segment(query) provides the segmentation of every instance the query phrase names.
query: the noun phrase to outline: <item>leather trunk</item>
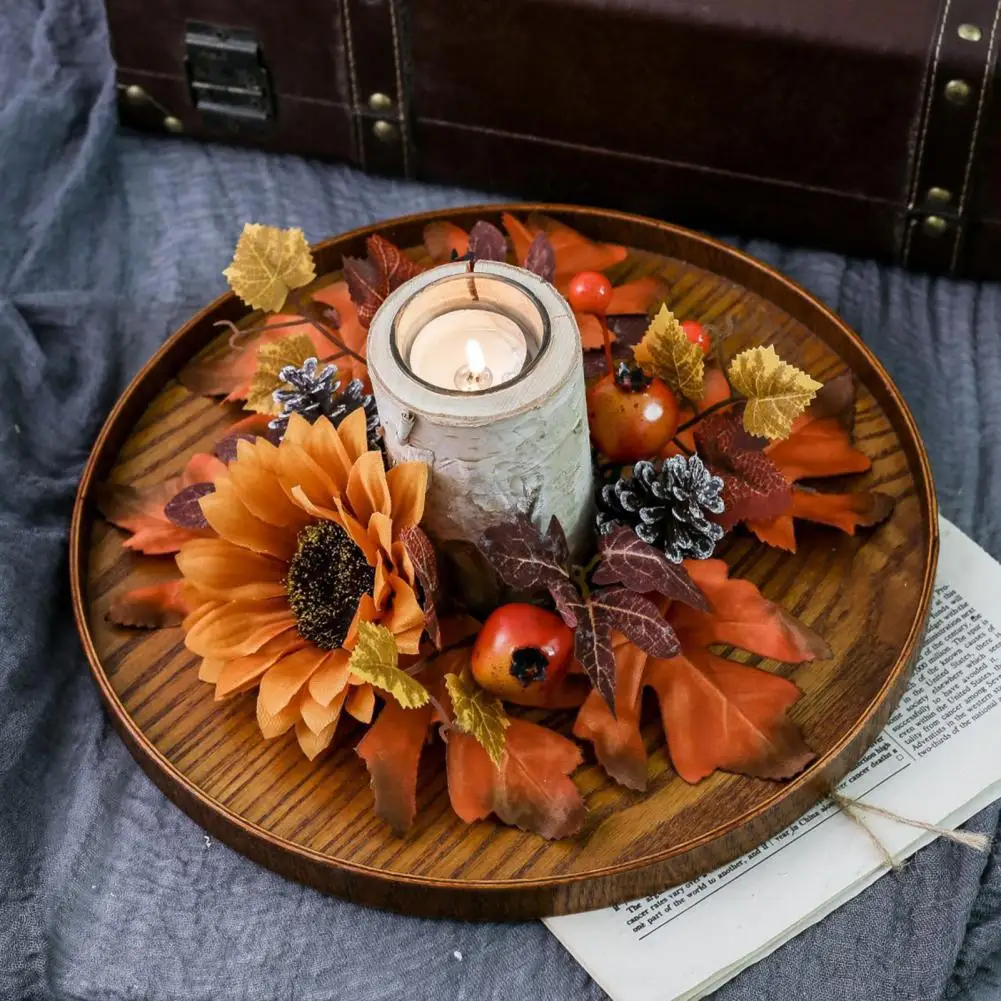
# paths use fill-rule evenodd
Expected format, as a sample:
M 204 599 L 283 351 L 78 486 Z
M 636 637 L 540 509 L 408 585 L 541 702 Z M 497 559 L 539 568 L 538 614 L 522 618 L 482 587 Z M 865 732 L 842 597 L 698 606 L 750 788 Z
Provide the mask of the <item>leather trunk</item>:
M 684 0 L 243 0 L 107 0 L 123 122 L 145 128 L 350 162 L 366 170 L 543 199 L 633 210 L 694 226 L 877 257 L 918 270 L 977 278 L 1001 278 L 1001 101 L 996 99 L 1000 0 Z

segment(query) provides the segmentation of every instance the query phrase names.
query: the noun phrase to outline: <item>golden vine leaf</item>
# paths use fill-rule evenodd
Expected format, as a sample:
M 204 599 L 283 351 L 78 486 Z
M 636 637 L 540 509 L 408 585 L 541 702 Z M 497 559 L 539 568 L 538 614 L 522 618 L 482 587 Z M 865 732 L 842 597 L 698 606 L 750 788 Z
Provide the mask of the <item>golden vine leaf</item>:
M 429 700 L 429 693 L 422 685 L 398 666 L 398 647 L 393 633 L 386 627 L 364 621 L 359 623 L 358 640 L 349 660 L 349 672 L 359 681 L 369 683 L 392 696 L 403 708 L 412 709 L 425 705 Z
M 261 346 L 257 353 L 257 368 L 249 389 L 246 408 L 262 414 L 278 415 L 282 409 L 273 399 L 273 391 L 285 385 L 280 372 L 287 366 L 301 367 L 308 358 L 316 356 L 316 349 L 310 337 L 305 334 L 292 334 Z
M 506 731 L 511 721 L 505 712 L 501 701 L 479 687 L 466 675 L 447 674 L 444 678 L 451 701 L 456 724 L 459 729 L 471 736 L 482 746 L 496 767 L 500 767 L 506 742 Z
M 281 310 L 290 291 L 305 285 L 315 279 L 315 267 L 310 249 L 302 230 L 298 228 L 285 229 L 247 222 L 239 238 L 231 264 L 223 272 L 233 292 L 250 307 L 270 312 L 277 312 Z
M 679 321 L 664 303 L 649 325 L 642 339 L 634 349 L 634 360 L 648 373 L 660 378 L 674 390 L 693 402 L 697 402 L 703 396 L 704 356 L 700 347 L 689 340 Z
M 734 357 L 729 366 L 728 375 L 732 387 L 747 398 L 743 416 L 744 429 L 750 434 L 775 440 L 787 437 L 791 431 L 793 421 L 804 412 L 822 385 L 806 373 L 782 360 L 773 346 L 749 348 Z

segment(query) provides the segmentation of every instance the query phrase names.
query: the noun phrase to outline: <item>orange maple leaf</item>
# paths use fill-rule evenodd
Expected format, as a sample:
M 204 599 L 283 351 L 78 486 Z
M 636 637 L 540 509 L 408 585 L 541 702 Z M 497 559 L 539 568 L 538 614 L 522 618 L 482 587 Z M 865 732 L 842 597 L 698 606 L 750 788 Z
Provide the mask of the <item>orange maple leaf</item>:
M 877 525 L 892 513 L 893 500 L 889 495 L 876 491 L 859 491 L 851 493 L 824 493 L 795 485 L 799 480 L 865 472 L 871 468 L 871 459 L 853 445 L 854 386 L 849 372 L 825 384 L 808 411 L 794 422 L 792 433 L 785 439 L 771 443 L 764 450 L 792 486 L 790 509 L 776 518 L 765 521 L 747 521 L 747 526 L 763 543 L 792 552 L 796 551 L 794 519 L 798 518 L 832 526 L 852 536 L 857 527 Z
M 275 314 L 267 318 L 264 329 L 245 336 L 235 335 L 222 351 L 203 359 L 196 359 L 183 368 L 178 379 L 190 392 L 206 396 L 223 396 L 226 402 L 245 402 L 258 365 L 258 352 L 261 347 L 287 336 L 306 335 L 310 337 L 319 359 L 324 361 L 339 350 L 318 328 L 293 314 Z M 364 359 L 367 336 L 350 295 L 346 281 L 337 281 L 315 292 L 311 299 L 337 309 L 340 323 L 337 334 L 349 348 Z M 331 363 L 336 365 L 343 383 L 355 378 L 367 380 L 367 370 L 365 364 L 347 354 Z
M 646 749 L 638 726 L 643 688 L 652 688 L 659 699 L 670 757 L 680 777 L 693 783 L 720 769 L 766 778 L 787 778 L 799 772 L 814 756 L 785 712 L 801 695 L 794 683 L 763 670 L 718 656 L 707 649 L 712 644 L 725 644 L 794 664 L 828 656 L 830 651 L 820 637 L 758 591 L 749 581 L 729 579 L 727 565 L 720 560 L 686 561 L 685 566 L 713 607 L 706 613 L 679 603 L 664 604 L 665 614 L 677 634 L 682 653 L 670 659 L 652 659 L 622 637 L 616 637 L 616 716 L 596 692 L 592 692 L 575 721 L 574 735 L 592 742 L 599 761 L 611 778 L 633 789 L 646 787 Z
M 505 823 L 550 839 L 569 837 L 581 829 L 587 811 L 577 788 L 569 776 L 583 761 L 578 746 L 550 729 L 515 717 L 507 728 L 504 755 L 500 768 L 494 765 L 486 751 L 472 736 L 453 730 L 448 733 L 446 758 L 450 801 L 457 815 L 467 823 L 485 819 L 492 813 Z
M 225 470 L 225 464 L 212 454 L 197 453 L 191 457 L 180 475 L 146 488 L 139 488 L 118 484 L 105 484 L 99 489 L 97 500 L 99 510 L 106 520 L 131 534 L 122 546 L 151 555 L 161 555 L 177 552 L 186 541 L 213 535 L 211 529 L 195 529 L 182 527 L 171 522 L 164 511 L 166 503 L 183 489 L 201 483 L 214 483 L 216 477 Z
M 107 619 L 116 625 L 152 629 L 179 625 L 192 608 L 187 598 L 183 579 L 179 578 L 152 585 L 133 589 L 115 598 L 112 603 L 107 614 Z

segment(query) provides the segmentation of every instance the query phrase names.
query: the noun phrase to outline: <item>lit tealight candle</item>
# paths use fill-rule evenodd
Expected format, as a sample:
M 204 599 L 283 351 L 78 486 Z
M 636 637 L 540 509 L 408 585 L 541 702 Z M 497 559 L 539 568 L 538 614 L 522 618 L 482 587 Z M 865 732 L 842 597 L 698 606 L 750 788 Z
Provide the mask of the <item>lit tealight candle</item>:
M 524 367 L 528 354 L 528 348 L 524 332 L 514 318 L 487 308 L 465 307 L 446 312 L 431 319 L 417 333 L 410 348 L 409 365 L 414 375 L 433 386 L 475 392 L 502 385 L 517 377 Z

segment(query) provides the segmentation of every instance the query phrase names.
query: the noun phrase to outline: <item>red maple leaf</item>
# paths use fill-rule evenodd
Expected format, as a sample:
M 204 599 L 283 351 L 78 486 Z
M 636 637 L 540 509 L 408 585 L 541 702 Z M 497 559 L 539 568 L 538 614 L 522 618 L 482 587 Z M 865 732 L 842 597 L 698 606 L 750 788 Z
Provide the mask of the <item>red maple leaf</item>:
M 396 246 L 376 233 L 366 240 L 367 259 L 345 258 L 343 269 L 345 278 L 362 327 L 367 329 L 378 308 L 389 294 L 406 281 L 420 273 L 422 268 L 408 257 Z
M 646 751 L 639 728 L 640 702 L 643 688 L 652 688 L 659 699 L 671 759 L 681 778 L 694 783 L 719 768 L 764 778 L 789 778 L 815 757 L 785 713 L 801 694 L 793 683 L 772 673 L 712 654 L 708 646 L 722 643 L 794 664 L 830 655 L 821 638 L 765 597 L 748 581 L 729 579 L 726 564 L 719 560 L 687 561 L 685 566 L 711 606 L 709 611 L 664 601 L 666 618 L 675 629 L 681 648 L 678 656 L 654 659 L 620 635 L 614 641 L 616 664 L 616 716 L 596 692 L 592 692 L 577 716 L 574 735 L 592 741 L 599 761 L 611 778 L 634 789 L 646 788 Z

